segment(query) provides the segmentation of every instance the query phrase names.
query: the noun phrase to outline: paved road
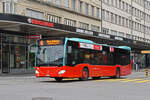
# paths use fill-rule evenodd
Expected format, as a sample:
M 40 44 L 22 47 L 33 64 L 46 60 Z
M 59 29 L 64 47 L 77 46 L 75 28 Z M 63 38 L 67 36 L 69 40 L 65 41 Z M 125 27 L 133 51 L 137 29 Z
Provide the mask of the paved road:
M 145 73 L 143 72 L 133 72 L 133 74 L 129 76 L 123 77 L 120 79 L 114 79 L 104 78 L 99 80 L 79 81 L 77 79 L 73 79 L 65 80 L 62 82 L 55 82 L 54 80 L 47 78 L 35 78 L 34 76 L 30 75 L 25 75 L 17 76 L 19 75 L 7 76 L 0 76 L 0 100 L 32 100 L 32 98 L 37 97 L 41 97 L 54 98 L 51 100 L 143 100 L 150 100 L 150 78 L 145 78 Z

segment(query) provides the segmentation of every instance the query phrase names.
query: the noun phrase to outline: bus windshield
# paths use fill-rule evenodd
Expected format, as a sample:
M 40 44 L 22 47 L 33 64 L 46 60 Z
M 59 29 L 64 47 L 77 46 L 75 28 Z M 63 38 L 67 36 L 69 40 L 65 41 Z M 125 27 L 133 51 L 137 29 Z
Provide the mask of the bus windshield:
M 63 59 L 64 49 L 63 45 L 51 45 L 47 46 L 40 46 L 38 47 L 37 58 L 37 66 L 59 66 L 63 65 Z

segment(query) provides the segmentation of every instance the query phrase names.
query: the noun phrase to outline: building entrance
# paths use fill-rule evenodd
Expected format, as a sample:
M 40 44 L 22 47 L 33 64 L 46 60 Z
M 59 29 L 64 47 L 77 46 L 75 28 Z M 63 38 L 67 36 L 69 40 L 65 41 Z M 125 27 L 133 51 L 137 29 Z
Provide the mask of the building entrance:
M 7 44 L 3 44 L 2 47 L 2 73 L 9 73 L 10 71 L 10 58 L 9 45 Z

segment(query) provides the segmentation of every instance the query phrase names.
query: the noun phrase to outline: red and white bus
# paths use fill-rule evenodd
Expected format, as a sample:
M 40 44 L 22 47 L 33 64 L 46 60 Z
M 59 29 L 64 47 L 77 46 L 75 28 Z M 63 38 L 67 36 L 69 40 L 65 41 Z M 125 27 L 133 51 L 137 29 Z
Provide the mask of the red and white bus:
M 123 76 L 131 74 L 131 55 L 130 57 L 131 52 L 131 48 L 126 46 L 110 46 L 110 45 L 94 43 L 93 41 L 84 39 L 76 38 L 59 38 L 61 37 L 57 38 L 42 39 L 37 42 L 36 50 L 35 65 L 35 73 L 36 77 L 47 77 L 54 78 L 57 80 L 55 81 L 60 81 L 64 78 L 78 78 L 81 80 L 88 80 L 89 77 L 92 77 L 94 79 L 101 77 L 105 77 L 107 76 L 119 78 L 121 76 Z

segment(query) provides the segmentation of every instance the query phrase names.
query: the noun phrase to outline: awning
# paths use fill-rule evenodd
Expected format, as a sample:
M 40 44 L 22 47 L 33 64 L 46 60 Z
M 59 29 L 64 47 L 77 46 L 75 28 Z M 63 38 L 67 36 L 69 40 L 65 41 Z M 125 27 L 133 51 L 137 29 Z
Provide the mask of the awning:
M 24 16 L 18 15 L 8 14 L 0 13 L 0 30 L 6 30 L 20 32 L 20 34 L 23 33 L 37 34 L 41 34 L 41 35 L 46 37 L 51 36 L 59 36 L 74 37 L 78 37 L 93 40 L 97 42 L 97 43 L 101 43 L 115 45 L 120 45 L 129 46 L 133 49 L 131 50 L 149 50 L 150 48 L 150 43 L 147 43 L 143 41 L 134 41 L 131 39 L 126 38 L 117 36 L 115 36 L 108 34 L 104 34 L 97 32 L 89 30 L 82 29 L 75 27 L 69 26 L 62 24 L 49 22 L 44 20 L 41 20 Z

